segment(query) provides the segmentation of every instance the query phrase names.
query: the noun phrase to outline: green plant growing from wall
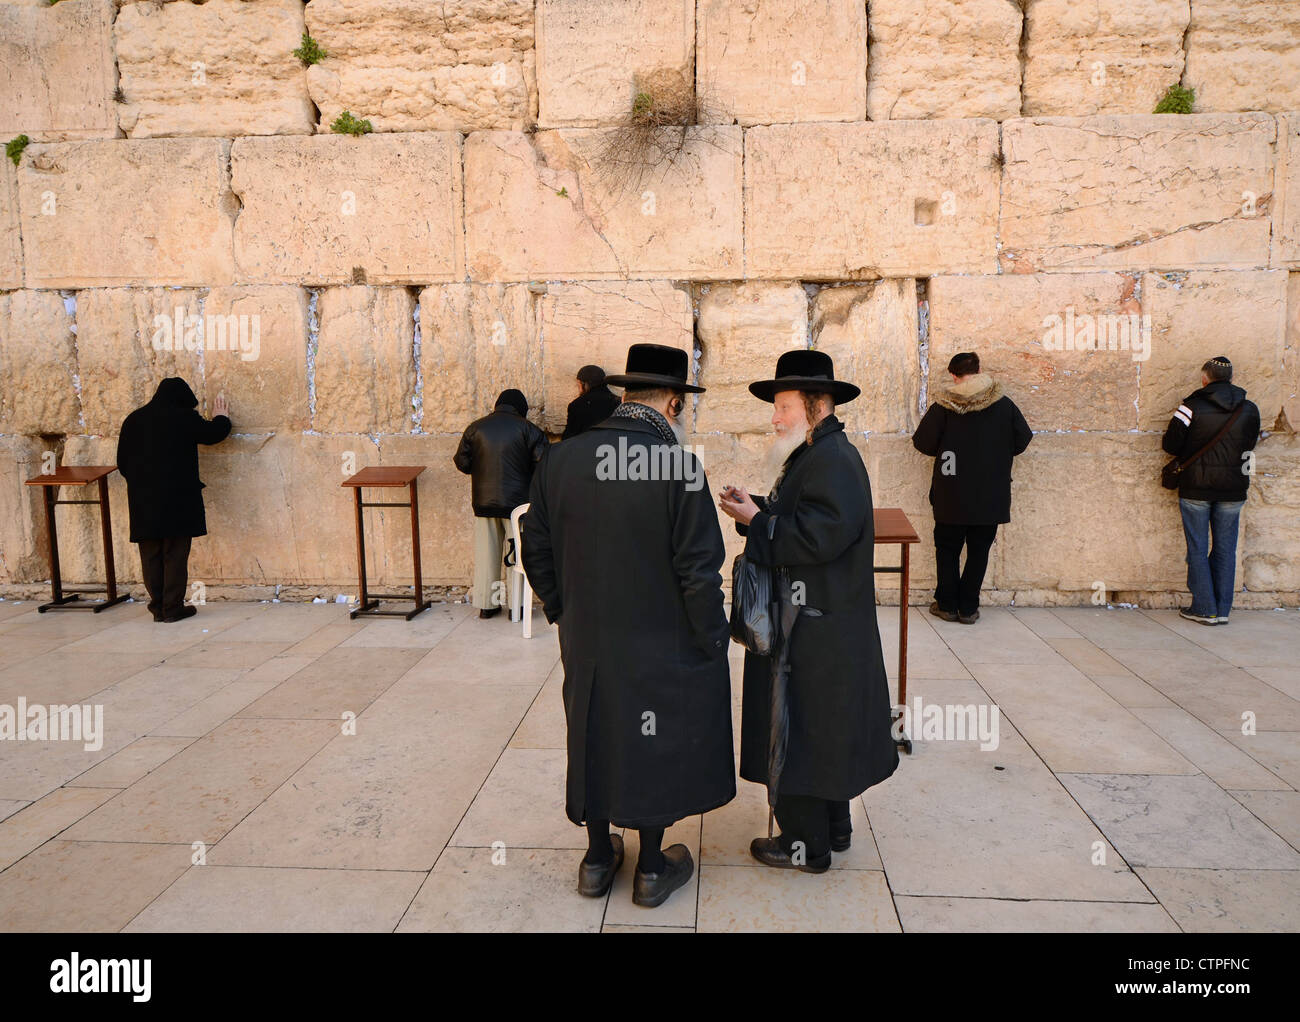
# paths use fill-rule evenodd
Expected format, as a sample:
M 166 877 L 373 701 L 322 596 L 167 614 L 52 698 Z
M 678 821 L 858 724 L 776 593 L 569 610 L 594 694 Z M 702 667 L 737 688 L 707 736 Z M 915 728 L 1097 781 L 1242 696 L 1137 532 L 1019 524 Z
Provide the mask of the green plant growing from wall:
M 303 31 L 301 46 L 291 52 L 307 67 L 318 63 L 329 55 L 310 35 L 308 31 Z
M 356 119 L 349 111 L 345 110 L 331 123 L 331 132 L 359 136 L 373 131 L 372 123 L 367 119 Z
M 1189 114 L 1193 112 L 1193 106 L 1195 97 L 1193 89 L 1183 87 L 1177 84 L 1172 84 L 1157 104 L 1153 112 L 1159 114 L 1164 113 Z
M 18 167 L 23 151 L 30 142 L 30 138 L 25 134 L 21 134 L 8 142 L 5 147 L 5 153 L 13 162 Z

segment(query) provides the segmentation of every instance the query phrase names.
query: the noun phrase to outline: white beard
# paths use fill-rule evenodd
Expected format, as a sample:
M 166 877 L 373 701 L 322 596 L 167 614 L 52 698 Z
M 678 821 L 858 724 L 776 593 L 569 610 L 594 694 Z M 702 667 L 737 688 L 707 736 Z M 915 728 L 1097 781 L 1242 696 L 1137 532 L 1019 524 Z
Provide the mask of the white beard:
M 687 437 L 684 427 L 679 420 L 665 416 L 677 440 L 678 445 L 684 448 L 686 447 Z
M 790 454 L 807 440 L 807 426 L 802 424 L 790 427 L 784 433 L 775 431 L 763 458 L 763 477 L 769 488 L 772 486 Z

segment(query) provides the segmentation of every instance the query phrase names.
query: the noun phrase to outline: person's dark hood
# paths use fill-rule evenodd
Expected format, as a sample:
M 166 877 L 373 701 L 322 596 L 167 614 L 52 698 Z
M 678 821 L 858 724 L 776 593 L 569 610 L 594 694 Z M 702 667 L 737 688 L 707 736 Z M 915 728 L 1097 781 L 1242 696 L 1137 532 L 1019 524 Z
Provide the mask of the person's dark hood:
M 1226 411 L 1231 411 L 1238 407 L 1246 398 L 1246 391 L 1227 380 L 1213 381 L 1196 392 L 1195 396 L 1201 397 Z
M 198 404 L 198 400 L 188 383 L 180 377 L 170 377 L 162 380 L 159 384 L 152 399 L 156 403 L 179 406 L 185 408 L 195 408 Z

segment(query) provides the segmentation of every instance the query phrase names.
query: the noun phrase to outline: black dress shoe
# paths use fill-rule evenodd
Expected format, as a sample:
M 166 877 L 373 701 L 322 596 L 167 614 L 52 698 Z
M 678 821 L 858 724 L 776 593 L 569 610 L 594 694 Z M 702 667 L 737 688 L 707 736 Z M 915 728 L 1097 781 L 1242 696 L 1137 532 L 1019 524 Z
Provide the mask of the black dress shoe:
M 751 840 L 750 851 L 752 856 L 762 864 L 778 868 L 797 869 L 806 872 L 818 874 L 826 872 L 830 867 L 832 858 L 830 851 L 820 858 L 811 858 L 801 865 L 795 864 L 790 856 L 781 847 L 778 839 L 761 837 Z
M 694 864 L 688 848 L 683 844 L 675 844 L 663 850 L 665 865 L 658 873 L 644 873 L 638 868 L 635 873 L 633 891 L 633 902 L 640 906 L 653 908 L 663 903 L 673 891 L 685 885 L 693 874 Z
M 611 833 L 610 840 L 614 850 L 614 858 L 605 864 L 589 864 L 584 856 L 579 869 L 578 889 L 580 894 L 590 897 L 602 897 L 607 893 L 624 860 L 624 843 L 621 835 Z
M 851 845 L 852 826 L 850 819 L 840 822 L 832 821 L 830 825 L 830 844 L 833 851 L 838 852 L 847 851 Z
M 197 615 L 197 608 L 186 604 L 173 614 L 165 617 L 162 619 L 164 623 L 175 623 L 193 616 Z
M 500 606 L 488 609 L 480 609 L 478 615 L 480 619 L 485 619 L 493 617 L 500 613 L 501 609 Z

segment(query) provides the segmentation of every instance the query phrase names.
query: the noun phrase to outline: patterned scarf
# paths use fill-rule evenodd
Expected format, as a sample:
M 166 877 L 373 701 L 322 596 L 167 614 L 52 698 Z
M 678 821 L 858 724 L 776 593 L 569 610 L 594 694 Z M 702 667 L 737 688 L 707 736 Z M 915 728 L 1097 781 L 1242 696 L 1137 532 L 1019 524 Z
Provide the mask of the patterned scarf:
M 678 438 L 664 415 L 658 411 L 641 403 L 624 401 L 620 403 L 610 417 L 623 417 L 640 420 L 650 423 L 665 442 L 674 445 L 678 444 Z

